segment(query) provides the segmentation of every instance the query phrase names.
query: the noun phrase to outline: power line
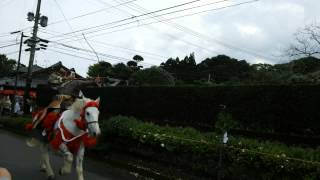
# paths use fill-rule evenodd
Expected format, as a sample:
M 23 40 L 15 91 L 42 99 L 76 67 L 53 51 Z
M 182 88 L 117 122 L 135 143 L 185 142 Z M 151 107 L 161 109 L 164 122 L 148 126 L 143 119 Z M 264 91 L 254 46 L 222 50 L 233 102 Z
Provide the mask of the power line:
M 12 42 L 10 43 L 15 42 L 16 42 L 16 40 L 9 40 L 5 41 L 0 41 L 1 44 L 8 43 Z
M 132 59 L 125 58 L 117 56 L 104 53 L 98 52 L 97 53 L 98 55 L 106 57 L 120 62 L 126 61 L 124 62 L 132 61 Z M 53 42 L 57 44 L 65 47 L 68 48 L 80 51 L 92 53 L 94 54 L 94 52 L 90 50 L 77 47 L 61 43 L 57 42 Z M 150 65 L 156 65 L 154 64 L 144 62 L 140 62 L 143 64 Z
M 121 49 L 128 51 L 144 54 L 144 56 L 149 56 L 155 58 L 155 57 L 160 60 L 159 57 L 160 58 L 164 58 L 162 59 L 161 60 L 168 58 L 167 57 L 157 54 L 149 52 L 137 50 L 133 49 L 120 46 L 112 44 L 99 41 L 95 40 L 91 40 L 91 42 L 95 43 L 102 47 L 109 47 Z M 52 35 L 56 35 L 54 34 L 59 32 L 55 32 L 53 31 L 49 32 L 41 30 L 40 32 Z
M 61 13 L 62 14 L 65 21 L 69 27 L 71 31 L 74 31 L 71 25 L 65 15 L 61 7 L 57 1 L 58 0 L 54 0 L 54 1 L 56 4 Z M 80 44 L 80 47 L 81 45 L 83 49 L 84 47 L 84 46 L 80 41 L 76 41 Z
M 215 8 L 203 11 L 187 14 L 180 16 L 172 17 L 174 18 L 169 18 L 165 20 L 150 22 L 151 23 L 140 24 L 139 27 L 156 23 L 168 21 L 175 19 L 191 16 L 207 12 L 212 11 L 214 11 L 228 8 L 238 6 L 245 4 L 252 3 L 260 0 L 250 0 L 252 1 L 248 1 L 236 4 L 225 6 L 223 7 Z M 86 32 L 86 34 L 99 32 L 100 31 L 120 27 L 131 24 L 136 22 L 137 21 L 133 21 L 125 23 L 119 25 L 111 26 L 113 27 L 104 28 L 102 29 L 89 32 Z M 157 17 L 159 17 L 170 14 L 175 13 L 182 11 L 183 10 L 177 10 L 179 11 L 175 11 L 158 15 L 153 16 L 155 17 L 150 17 L 139 20 L 140 21 L 141 21 Z M 104 35 L 109 33 L 111 32 L 106 32 L 108 33 L 103 33 L 96 35 L 88 36 L 91 37 L 99 36 Z M 129 29 L 136 27 L 137 26 L 133 26 L 131 27 L 125 28 L 118 31 L 121 31 Z M 109 24 L 111 24 L 119 22 L 121 20 L 117 21 L 116 21 L 108 23 Z M 66 38 L 57 40 L 55 41 L 58 41 L 65 40 Z M 61 34 L 63 35 L 61 36 L 71 34 L 69 33 L 65 33 L 67 34 Z M 148 13 L 145 14 L 147 15 L 152 14 L 152 12 Z M 112 31 L 112 33 L 114 32 L 118 32 L 117 29 L 116 31 Z M 190 11 L 190 8 L 186 8 L 189 9 Z M 67 38 L 67 39 L 71 39 L 69 38 Z M 82 30 L 77 30 L 80 31 Z
M 219 44 L 230 49 L 234 49 L 235 50 L 244 52 L 248 54 L 253 55 L 258 57 L 262 57 L 268 59 L 274 59 L 264 55 L 237 47 L 218 40 L 202 34 L 191 29 L 180 25 L 175 23 L 172 23 L 173 27 L 180 30 L 185 32 L 188 31 L 189 33 L 190 34 L 197 37 L 201 39 L 205 39 L 207 41 L 209 40 Z M 236 4 L 228 6 L 217 8 L 199 12 L 189 14 L 181 16 L 168 19 L 158 20 L 155 22 L 148 23 L 140 25 L 140 26 L 153 24 L 156 23 L 161 22 L 165 22 L 175 19 L 188 16 L 197 14 L 209 11 L 223 9 L 229 7 L 238 6 L 244 4 L 251 3 L 260 0 L 256 0 L 252 1 L 249 1 Z M 125 28 L 123 29 L 117 30 L 102 34 L 98 34 L 101 35 L 117 32 L 129 29 L 136 27 L 134 26 L 132 27 Z M 157 17 L 162 17 L 160 16 L 154 16 L 154 18 Z
M 138 0 L 131 0 L 129 1 L 128 1 L 112 6 L 104 8 L 94 11 L 87 13 L 77 16 L 73 17 L 67 20 L 69 20 L 69 21 L 77 19 L 83 17 L 95 14 L 100 12 L 105 11 L 109 9 L 115 8 L 121 6 L 125 4 L 128 4 L 136 1 Z M 57 24 L 62 22 L 65 20 L 58 20 L 60 21 L 56 21 L 48 24 L 49 25 Z
M 248 1 L 236 4 L 226 6 L 212 9 L 207 10 L 193 13 L 187 14 L 180 16 L 175 17 L 166 19 L 164 20 L 159 20 L 148 23 L 142 24 L 140 24 L 140 26 L 144 26 L 156 23 L 169 21 L 175 19 L 182 18 L 188 16 L 196 15 L 197 14 L 204 13 L 206 12 L 219 10 L 231 7 L 239 6 L 245 4 L 252 3 L 260 0 L 254 0 L 252 1 Z M 94 35 L 88 37 L 92 37 L 104 35 L 112 33 L 126 30 L 134 28 L 136 28 L 136 26 L 133 26 L 129 27 L 118 30 L 108 32 Z M 114 28 L 116 27 L 120 27 L 125 25 L 134 23 L 135 22 L 130 22 L 128 23 L 127 23 L 111 27 L 107 28 L 108 29 Z M 207 51 L 213 51 L 206 48 L 202 47 L 198 45 L 194 45 Z M 161 15 L 156 15 L 152 18 L 163 16 Z M 59 39 L 61 40 L 57 40 L 57 41 L 66 40 L 64 39 Z M 69 42 L 74 41 L 76 40 L 72 40 L 70 41 L 66 41 Z M 149 19 L 151 18 L 146 18 L 142 20 Z M 188 42 L 188 44 L 193 44 L 189 42 Z M 75 39 L 78 40 L 80 39 Z M 271 58 L 266 58 L 269 59 Z M 70 37 L 69 39 L 71 39 Z M 252 54 L 251 52 L 250 54 Z M 256 54 L 255 56 L 257 56 Z
M 197 12 L 189 14 L 182 15 L 182 16 L 175 17 L 168 19 L 158 21 L 160 20 L 158 20 L 155 22 L 148 23 L 140 25 L 140 26 L 145 25 L 149 25 L 155 23 L 168 21 L 173 19 L 180 18 L 193 15 L 202 13 L 210 11 L 224 9 L 230 7 L 238 6 L 244 4 L 251 3 L 259 0 L 255 0 L 253 1 L 248 1 L 236 4 L 231 5 L 218 8 L 216 8 L 208 10 Z M 108 34 L 110 33 L 126 30 L 130 28 L 134 28 L 136 26 L 132 27 L 131 27 L 118 30 L 110 32 L 108 32 Z M 208 51 L 212 51 L 214 50 L 209 50 L 205 48 L 198 45 L 194 45 L 197 47 L 204 49 Z M 117 26 L 117 27 L 122 26 L 127 24 L 131 24 L 132 22 L 124 24 L 122 24 Z M 156 17 L 162 16 L 160 15 L 155 15 L 157 16 L 153 16 Z M 114 28 L 115 26 L 114 27 L 110 27 L 110 28 Z M 99 35 L 103 35 L 104 34 L 99 34 Z M 149 19 L 151 18 L 147 18 L 145 19 Z M 96 35 L 94 36 L 99 36 L 97 35 Z M 89 37 L 94 37 L 92 36 L 91 36 Z M 105 34 L 107 33 L 103 33 Z M 70 42 L 69 40 L 68 42 Z
M 20 51 L 14 51 L 12 52 L 4 53 L 2 54 L 9 55 L 10 55 L 18 53 Z
M 84 34 L 82 34 L 84 38 L 85 42 L 86 41 L 88 45 L 95 54 L 99 63 L 100 60 L 99 57 L 97 53 L 94 49 L 90 44 L 86 38 Z
M 94 26 L 87 28 L 82 29 L 72 32 L 62 34 L 59 36 L 62 36 L 70 34 L 77 32 L 80 32 L 96 28 L 101 27 L 108 25 L 115 24 L 125 21 L 139 18 L 140 17 L 147 16 L 147 15 L 156 13 L 164 11 L 175 8 L 182 6 L 183 6 L 194 3 L 202 0 L 195 0 L 193 1 L 189 1 L 191 2 L 184 3 L 169 7 L 158 10 L 143 14 L 135 16 L 128 18 L 123 19 L 111 22 L 100 25 Z
M 20 43 L 15 43 L 13 44 L 6 45 L 4 46 L 0 46 L 0 48 L 4 48 L 14 46 L 19 44 Z
M 46 50 L 51 51 L 57 53 L 66 55 L 74 57 L 83 59 L 88 60 L 93 62 L 97 62 L 97 60 L 92 59 L 80 56 L 73 54 L 68 53 L 55 50 L 49 49 Z
M 67 19 L 67 20 L 71 21 L 77 19 L 87 16 L 95 14 L 110 9 L 121 6 L 125 4 L 128 4 L 139 0 L 129 0 L 131 1 L 124 2 L 120 4 L 114 5 L 113 6 L 104 8 L 97 10 L 87 13 Z M 48 24 L 48 26 L 64 22 L 66 20 L 64 19 L 62 20 L 55 21 L 53 22 Z M 28 29 L 32 29 L 32 26 L 28 27 L 27 27 L 20 29 L 22 31 Z M 1 37 L 8 36 L 4 34 L 9 34 L 10 32 L 7 33 L 3 33 L 3 36 L 1 33 L 0 36 Z

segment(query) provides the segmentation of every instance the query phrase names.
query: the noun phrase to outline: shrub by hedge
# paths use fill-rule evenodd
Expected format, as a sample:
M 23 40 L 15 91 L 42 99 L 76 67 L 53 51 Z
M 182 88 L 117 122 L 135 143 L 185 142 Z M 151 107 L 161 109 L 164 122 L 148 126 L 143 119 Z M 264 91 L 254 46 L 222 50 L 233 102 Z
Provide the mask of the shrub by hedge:
M 18 132 L 23 133 L 27 133 L 23 130 L 25 130 L 25 125 L 31 122 L 32 120 L 31 116 L 18 116 L 16 117 L 1 117 L 0 122 L 5 128 Z
M 271 142 L 260 142 L 250 139 L 230 137 L 228 145 L 222 146 L 220 142 L 221 140 L 219 136 L 213 133 L 201 133 L 191 128 L 180 128 L 162 127 L 149 123 L 144 123 L 128 117 L 119 116 L 112 118 L 104 123 L 102 127 L 104 135 L 104 143 L 112 143 L 111 147 L 116 148 L 117 145 L 119 150 L 126 151 L 138 154 L 147 158 L 171 164 L 173 163 L 180 167 L 184 167 L 197 173 L 208 176 L 216 176 L 219 169 L 226 179 L 320 179 L 320 148 L 316 149 L 293 147 L 289 147 L 283 144 Z M 219 151 L 223 147 L 223 159 L 222 167 L 218 169 Z

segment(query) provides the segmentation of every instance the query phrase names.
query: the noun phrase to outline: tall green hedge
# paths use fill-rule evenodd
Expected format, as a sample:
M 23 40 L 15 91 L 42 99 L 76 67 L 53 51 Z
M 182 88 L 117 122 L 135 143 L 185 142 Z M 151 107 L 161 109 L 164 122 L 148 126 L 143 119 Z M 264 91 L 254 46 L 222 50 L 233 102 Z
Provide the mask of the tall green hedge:
M 261 130 L 269 132 L 275 132 L 316 135 L 320 135 L 320 113 L 319 109 L 320 97 L 320 86 L 220 86 L 218 87 L 120 87 L 90 88 L 84 90 L 85 95 L 95 98 L 101 96 L 101 108 L 102 116 L 124 115 L 136 117 L 140 119 L 147 119 L 160 124 L 168 124 L 182 126 L 190 126 L 201 129 L 208 130 L 213 130 L 218 114 L 221 110 L 221 104 L 226 106 L 226 110 L 238 123 L 241 129 L 248 129 Z M 43 91 L 39 90 L 39 103 L 49 99 L 48 91 Z

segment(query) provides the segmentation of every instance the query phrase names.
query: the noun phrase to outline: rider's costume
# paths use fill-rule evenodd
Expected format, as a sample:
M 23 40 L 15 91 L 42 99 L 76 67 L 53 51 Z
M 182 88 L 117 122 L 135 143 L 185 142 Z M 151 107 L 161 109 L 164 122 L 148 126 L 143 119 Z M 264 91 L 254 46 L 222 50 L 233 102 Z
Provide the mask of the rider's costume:
M 38 112 L 33 114 L 33 123 L 26 126 L 26 129 L 30 130 L 32 129 L 36 129 L 36 136 L 41 139 L 47 141 L 52 139 L 54 125 L 59 118 L 61 112 L 68 109 L 72 104 L 76 98 L 78 98 L 81 89 L 91 86 L 97 86 L 96 82 L 92 80 L 84 80 L 72 79 L 62 83 L 59 87 L 56 82 L 54 89 L 58 90 L 58 94 L 54 96 L 53 100 L 47 107 L 42 110 Z M 61 83 L 61 78 L 59 81 L 59 77 L 54 77 L 53 80 Z M 41 123 L 41 126 L 37 125 Z M 47 138 L 44 137 L 46 134 Z

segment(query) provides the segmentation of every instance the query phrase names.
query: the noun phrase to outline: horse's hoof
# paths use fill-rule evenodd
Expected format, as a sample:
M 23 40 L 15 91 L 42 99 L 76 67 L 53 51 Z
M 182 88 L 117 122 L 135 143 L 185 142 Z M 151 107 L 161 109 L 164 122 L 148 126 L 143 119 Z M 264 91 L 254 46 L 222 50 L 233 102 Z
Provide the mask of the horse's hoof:
M 45 168 L 41 168 L 40 171 L 41 172 L 46 172 L 46 169 Z
M 48 176 L 47 180 L 55 180 L 55 177 L 53 176 Z

